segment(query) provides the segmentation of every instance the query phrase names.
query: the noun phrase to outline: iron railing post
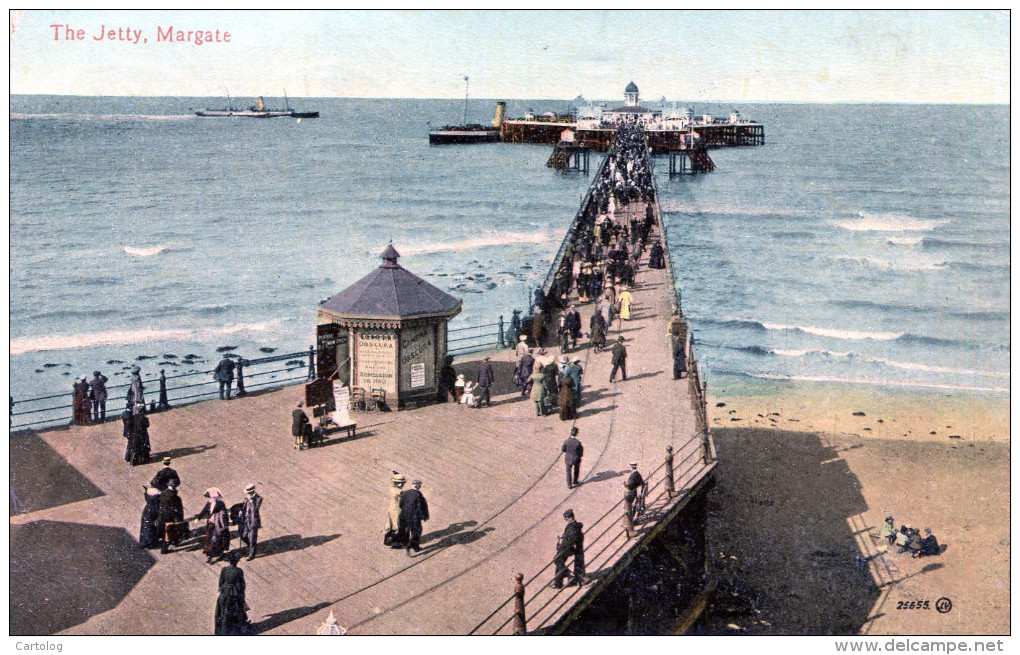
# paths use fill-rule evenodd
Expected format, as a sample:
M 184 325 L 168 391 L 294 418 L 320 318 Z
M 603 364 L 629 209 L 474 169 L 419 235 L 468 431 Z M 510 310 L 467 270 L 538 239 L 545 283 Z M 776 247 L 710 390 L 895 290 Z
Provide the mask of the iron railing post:
M 309 361 L 308 364 L 308 380 L 315 380 L 316 378 L 314 362 L 315 354 L 315 346 L 309 346 L 309 350 L 308 357 Z
M 503 315 L 499 315 L 498 322 L 498 347 L 506 347 L 506 343 L 504 337 L 504 320 Z
M 239 397 L 246 395 L 246 392 L 244 384 L 243 368 L 245 360 L 243 358 L 239 358 L 237 362 L 237 391 L 236 396 Z

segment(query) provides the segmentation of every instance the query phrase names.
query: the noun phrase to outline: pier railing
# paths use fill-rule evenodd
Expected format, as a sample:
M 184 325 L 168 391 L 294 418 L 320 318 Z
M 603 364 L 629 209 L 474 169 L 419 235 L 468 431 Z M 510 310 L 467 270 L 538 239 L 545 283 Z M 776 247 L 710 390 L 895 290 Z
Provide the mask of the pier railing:
M 232 395 L 242 395 L 248 392 L 303 382 L 314 376 L 315 349 L 251 359 L 234 358 L 235 376 L 231 385 Z M 162 411 L 174 407 L 219 397 L 219 382 L 212 378 L 215 368 L 178 374 L 142 378 L 144 398 L 149 411 Z M 12 432 L 27 429 L 51 428 L 71 424 L 73 417 L 73 390 L 62 393 L 26 399 L 14 399 L 10 414 Z M 126 396 L 131 383 L 107 385 L 106 421 L 119 419 L 126 405 Z
M 308 350 L 255 358 L 232 358 L 235 364 L 235 377 L 231 386 L 233 395 L 302 383 L 315 378 L 315 358 L 319 355 L 313 346 Z M 145 402 L 149 411 L 162 411 L 174 407 L 219 397 L 219 382 L 213 379 L 214 368 L 190 372 L 142 378 Z M 71 424 L 73 417 L 73 391 L 69 389 L 65 392 L 30 398 L 13 398 L 10 410 L 10 428 L 12 432 L 28 429 L 47 429 Z M 448 354 L 456 356 L 512 345 L 516 342 L 516 326 L 508 325 L 501 314 L 496 322 L 450 328 L 448 336 Z M 127 383 L 107 385 L 107 421 L 118 419 L 126 405 L 126 395 L 131 385 Z
M 673 476 L 676 493 L 671 499 L 667 491 L 665 461 L 643 477 L 648 485 L 645 500 L 646 510 L 635 523 L 635 527 L 646 524 L 655 525 L 661 520 L 696 487 L 706 468 L 713 464 L 701 446 L 701 435 L 695 434 L 676 447 L 677 458 L 673 464 Z M 499 635 L 520 617 L 522 623 L 526 624 L 525 617 L 531 617 L 531 623 L 520 632 L 539 632 L 553 628 L 557 614 L 576 600 L 568 587 L 563 595 L 550 590 L 547 583 L 555 560 L 551 560 L 524 582 L 522 595 L 529 585 L 541 579 L 541 584 L 530 587 L 534 591 L 523 602 L 522 612 L 515 611 L 504 614 L 504 610 L 519 596 L 515 592 L 472 629 L 468 634 Z M 622 517 L 625 512 L 625 501 L 622 497 L 597 518 L 579 517 L 585 525 L 584 536 L 584 554 L 587 570 L 592 571 L 615 559 L 622 551 L 632 546 L 631 540 L 621 538 L 624 532 Z M 639 540 L 647 533 L 637 533 Z M 514 625 L 514 631 L 520 630 L 520 625 Z M 507 616 L 502 622 L 496 623 L 503 616 Z
M 595 185 L 591 184 L 588 188 L 581 201 L 579 209 L 570 224 L 541 287 L 544 294 L 548 297 L 553 291 L 554 282 L 564 263 L 564 258 L 570 243 L 574 241 L 576 229 L 578 225 L 588 212 Z M 610 157 L 607 155 L 602 161 L 596 171 L 593 179 L 597 180 L 601 177 Z M 529 313 L 533 313 L 534 305 L 529 308 Z

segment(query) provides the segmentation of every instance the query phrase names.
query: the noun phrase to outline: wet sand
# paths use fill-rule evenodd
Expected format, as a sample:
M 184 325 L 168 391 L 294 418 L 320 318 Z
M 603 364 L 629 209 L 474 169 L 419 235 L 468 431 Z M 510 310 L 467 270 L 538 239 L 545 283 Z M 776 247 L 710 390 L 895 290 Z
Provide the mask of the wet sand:
M 802 383 L 774 387 L 770 395 L 750 393 L 737 383 L 730 394 L 722 382 L 710 392 L 709 415 L 720 460 L 711 499 L 710 542 L 713 571 L 720 584 L 701 632 L 711 634 L 858 634 L 883 635 L 1006 634 L 1010 632 L 1009 525 L 1009 398 Z M 874 537 L 888 514 L 898 525 L 932 529 L 943 549 L 940 557 L 912 558 Z M 953 607 L 943 614 L 934 608 L 940 598 L 950 598 Z

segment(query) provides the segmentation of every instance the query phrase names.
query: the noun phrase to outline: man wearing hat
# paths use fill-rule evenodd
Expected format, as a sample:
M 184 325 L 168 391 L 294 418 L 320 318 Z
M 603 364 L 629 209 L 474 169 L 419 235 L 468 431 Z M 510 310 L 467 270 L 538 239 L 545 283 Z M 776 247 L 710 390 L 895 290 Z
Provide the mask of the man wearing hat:
M 578 338 L 580 338 L 582 329 L 582 322 L 580 314 L 575 305 L 571 305 L 566 316 L 566 326 L 569 332 L 571 340 L 571 348 L 576 350 Z
M 231 388 L 231 384 L 234 378 L 234 362 L 229 358 L 224 356 L 222 360 L 219 362 L 214 370 L 214 379 L 219 382 L 219 393 L 220 399 L 230 399 Z
M 391 487 L 389 491 L 389 504 L 387 516 L 387 523 L 384 538 L 384 545 L 394 548 L 400 548 L 404 547 L 404 540 L 400 532 L 400 520 L 401 508 L 400 501 L 403 494 L 403 488 L 406 482 L 406 477 L 398 472 L 393 470 L 393 476 L 391 479 Z
M 628 538 L 632 536 L 633 532 L 633 521 L 636 512 L 635 503 L 637 499 L 639 490 L 646 484 L 637 468 L 639 464 L 635 461 L 629 463 L 631 472 L 628 478 L 624 483 L 625 489 L 625 494 L 624 498 L 625 506 L 625 524 Z
M 573 577 L 568 586 L 583 584 L 585 571 L 583 544 L 584 536 L 582 523 L 576 521 L 572 509 L 568 509 L 562 514 L 567 524 L 557 542 L 557 550 L 554 559 L 555 570 L 553 580 L 550 586 L 555 589 L 563 588 L 563 582 L 570 574 L 566 564 L 568 558 L 573 557 L 574 561 L 573 571 Z
M 144 407 L 145 403 L 144 394 L 144 387 L 140 375 L 140 368 L 137 364 L 131 367 L 131 380 L 130 387 L 126 395 L 126 402 L 128 407 L 131 408 L 138 404 Z
M 457 375 L 455 368 L 453 366 L 454 357 L 449 355 L 445 358 L 445 363 L 440 373 L 438 391 L 438 398 L 440 402 L 448 402 L 449 397 L 453 397 L 455 401 L 458 400 L 454 391 Z
M 162 461 L 163 467 L 154 477 L 149 485 L 156 488 L 162 492 L 168 488 L 170 482 L 172 481 L 175 486 L 179 487 L 181 482 L 179 475 L 171 466 L 172 461 L 170 456 L 165 456 Z
M 400 498 L 400 527 L 399 532 L 409 532 L 409 539 L 405 549 L 409 556 L 412 549 L 416 552 L 421 551 L 420 542 L 422 531 L 422 522 L 430 520 L 427 502 L 420 490 L 422 484 L 420 480 L 413 480 L 412 489 L 404 491 Z
M 182 501 L 177 492 L 178 483 L 170 479 L 165 490 L 160 494 L 159 509 L 159 518 L 158 522 L 160 534 L 163 539 L 161 553 L 167 554 L 171 545 L 178 546 L 188 534 L 188 526 L 184 518 L 184 510 Z
M 108 395 L 105 384 L 109 379 L 98 371 L 94 371 L 94 378 L 88 382 L 91 390 L 93 409 L 93 422 L 97 423 L 105 421 L 105 406 Z
M 561 450 L 564 454 L 568 489 L 571 489 L 578 484 L 579 471 L 583 454 L 583 446 L 580 441 L 576 438 L 579 432 L 576 426 L 571 429 L 570 435 L 561 446 Z
M 489 362 L 489 357 L 485 357 L 481 366 L 479 367 L 477 379 L 477 387 L 476 394 L 479 398 L 477 406 L 482 408 L 483 405 L 491 406 L 490 388 L 495 382 L 494 370 Z
M 612 351 L 612 370 L 608 381 L 612 383 L 618 370 L 622 371 L 622 378 L 625 382 L 627 378 L 626 367 L 627 350 L 624 344 L 624 337 L 621 335 L 613 346 Z
M 260 508 L 264 499 L 256 491 L 255 483 L 251 483 L 244 488 L 246 496 L 240 515 L 239 537 L 242 542 L 248 545 L 248 552 L 247 561 L 255 558 L 259 530 L 261 526 Z

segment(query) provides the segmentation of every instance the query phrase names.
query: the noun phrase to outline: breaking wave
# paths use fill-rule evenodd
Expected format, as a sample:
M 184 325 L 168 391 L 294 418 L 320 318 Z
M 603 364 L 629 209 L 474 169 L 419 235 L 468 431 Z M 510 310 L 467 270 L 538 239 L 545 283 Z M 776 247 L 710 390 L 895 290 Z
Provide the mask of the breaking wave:
M 241 332 L 266 332 L 271 330 L 284 320 L 280 319 L 261 323 L 229 325 L 217 328 L 185 329 L 173 329 L 159 330 L 151 328 L 126 331 L 111 331 L 83 334 L 55 335 L 40 337 L 17 338 L 10 340 L 10 355 L 19 355 L 31 352 L 80 349 L 101 346 L 118 346 L 159 341 L 201 341 L 223 335 L 235 334 Z
M 895 214 L 870 214 L 866 212 L 859 212 L 859 218 L 834 222 L 834 225 L 842 229 L 853 231 L 872 231 L 895 232 L 929 231 L 947 222 L 934 220 L 921 219 Z
M 562 235 L 549 232 L 541 232 L 537 233 L 496 233 L 462 240 L 413 246 L 401 249 L 401 255 L 411 255 L 430 254 L 444 252 L 455 252 L 497 246 L 503 246 L 517 244 L 537 244 L 558 241 L 562 239 Z
M 852 384 L 882 386 L 911 387 L 928 388 L 950 390 L 977 391 L 1003 393 L 1010 394 L 1010 387 L 991 387 L 960 385 L 955 385 L 925 382 L 881 380 L 854 378 L 842 378 L 826 376 L 799 376 L 763 373 L 743 373 L 743 375 L 754 378 L 783 381 L 830 382 L 844 384 Z
M 166 249 L 166 246 L 158 246 L 143 248 L 128 246 L 124 246 L 123 250 L 129 255 L 140 257 L 148 257 L 156 255 L 162 252 Z

